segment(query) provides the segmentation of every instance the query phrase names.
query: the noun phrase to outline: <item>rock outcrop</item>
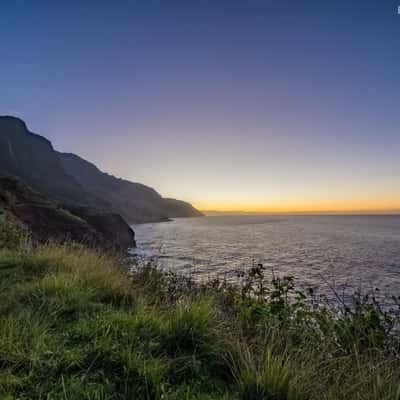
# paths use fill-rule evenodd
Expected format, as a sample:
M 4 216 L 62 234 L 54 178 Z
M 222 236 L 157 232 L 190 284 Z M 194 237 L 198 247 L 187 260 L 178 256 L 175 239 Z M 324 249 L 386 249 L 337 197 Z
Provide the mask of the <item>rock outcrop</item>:
M 94 210 L 85 212 L 83 207 L 79 213 L 64 208 L 31 189 L 16 178 L 4 176 L 0 176 L 0 213 L 10 213 L 16 221 L 30 232 L 35 242 L 45 242 L 49 240 L 54 240 L 60 242 L 73 241 L 92 246 L 96 246 L 111 250 L 118 250 L 122 251 L 135 246 L 135 238 L 133 230 L 129 227 L 119 215 L 100 213 Z
M 67 210 L 81 218 L 87 222 L 92 227 L 105 239 L 107 243 L 116 243 L 121 248 L 135 247 L 135 236 L 133 231 L 125 221 L 119 214 L 113 213 L 99 212 L 98 210 L 89 208 L 80 208 L 72 207 Z

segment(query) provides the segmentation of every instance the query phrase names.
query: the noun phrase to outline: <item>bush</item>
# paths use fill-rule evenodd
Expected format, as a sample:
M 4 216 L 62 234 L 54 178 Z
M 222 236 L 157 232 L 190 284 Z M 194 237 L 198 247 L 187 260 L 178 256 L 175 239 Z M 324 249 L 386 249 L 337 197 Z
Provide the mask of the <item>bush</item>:
M 4 248 L 16 250 L 21 248 L 25 244 L 29 241 L 29 235 L 27 230 L 23 228 L 23 226 L 16 221 L 11 215 L 6 212 L 0 210 L 0 249 Z
M 259 354 L 247 346 L 242 345 L 233 362 L 240 400 L 294 400 L 305 399 L 306 397 L 303 393 L 304 389 L 301 386 L 301 379 L 302 369 L 296 368 L 287 355 L 275 355 L 270 347 L 261 350 L 261 354 Z

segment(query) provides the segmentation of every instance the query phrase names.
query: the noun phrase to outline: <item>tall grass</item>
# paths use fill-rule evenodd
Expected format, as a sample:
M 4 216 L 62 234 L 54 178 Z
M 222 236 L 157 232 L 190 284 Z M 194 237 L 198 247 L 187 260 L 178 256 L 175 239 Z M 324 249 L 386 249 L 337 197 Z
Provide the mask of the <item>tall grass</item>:
M 398 335 L 393 328 L 396 320 L 369 301 L 361 301 L 338 314 L 329 309 L 311 306 L 295 288 L 291 279 L 274 279 L 270 286 L 265 286 L 262 266 L 254 266 L 242 287 L 232 287 L 223 282 L 200 285 L 175 275 L 161 273 L 153 264 L 131 271 L 126 260 L 74 244 L 59 245 L 49 244 L 22 252 L 17 248 L 0 251 L 0 399 L 69 399 L 157 399 L 192 400 L 196 399 L 279 400 L 311 399 L 400 400 L 400 348 Z

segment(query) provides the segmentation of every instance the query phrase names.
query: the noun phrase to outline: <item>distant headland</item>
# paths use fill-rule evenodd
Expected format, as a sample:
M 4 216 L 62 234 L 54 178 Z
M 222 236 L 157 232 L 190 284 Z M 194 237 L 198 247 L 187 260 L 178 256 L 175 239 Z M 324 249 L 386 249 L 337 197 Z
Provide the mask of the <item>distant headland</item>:
M 2 193 L 0 201 L 0 211 L 12 214 L 24 225 L 32 229 L 49 225 L 49 229 L 42 229 L 37 237 L 44 240 L 54 236 L 79 239 L 93 239 L 97 242 L 112 242 L 114 238 L 121 246 L 125 246 L 129 240 L 134 244 L 133 231 L 130 240 L 126 233 L 130 230 L 129 225 L 139 223 L 167 221 L 171 218 L 180 217 L 196 217 L 204 215 L 187 202 L 163 197 L 155 190 L 145 185 L 118 178 L 101 171 L 93 164 L 74 154 L 56 152 L 50 141 L 43 137 L 29 131 L 24 121 L 12 116 L 0 116 L 0 170 Z M 117 225 L 122 229 L 124 240 L 118 240 L 118 230 L 111 234 Z M 78 219 L 90 225 L 90 229 L 78 223 Z

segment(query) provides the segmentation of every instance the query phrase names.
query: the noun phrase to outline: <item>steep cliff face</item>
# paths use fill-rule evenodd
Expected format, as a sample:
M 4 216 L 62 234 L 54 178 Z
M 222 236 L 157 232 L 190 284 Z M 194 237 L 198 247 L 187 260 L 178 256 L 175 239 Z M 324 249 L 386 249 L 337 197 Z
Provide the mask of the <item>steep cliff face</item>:
M 29 131 L 23 121 L 17 118 L 11 117 L 0 117 L 0 172 L 18 177 L 34 189 L 54 199 L 63 203 L 86 205 L 89 203 L 88 195 L 74 178 L 68 175 L 65 171 L 50 142 L 43 137 Z
M 87 190 L 103 200 L 109 203 L 114 211 L 120 214 L 130 223 L 135 223 L 167 220 L 168 218 L 179 217 L 193 217 L 202 216 L 202 214 L 188 203 L 182 201 L 171 199 L 165 199 L 153 189 L 142 184 L 120 179 L 99 170 L 96 166 L 89 162 L 74 154 L 66 153 L 59 153 L 59 157 L 65 170 L 79 182 Z
M 61 207 L 38 193 L 33 191 L 15 178 L 0 176 L 0 211 L 11 214 L 18 223 L 27 228 L 35 242 L 44 242 L 49 240 L 64 241 L 70 240 L 93 246 L 99 246 L 106 249 L 126 250 L 127 248 L 135 246 L 134 232 L 123 220 L 120 216 L 112 214 L 102 213 L 95 211 L 83 211 L 78 213 Z
M 72 207 L 67 210 L 87 222 L 92 227 L 105 239 L 106 243 L 113 243 L 118 244 L 119 248 L 126 249 L 129 247 L 135 247 L 135 236 L 133 231 L 121 216 L 118 214 L 107 212 L 99 212 L 98 210 L 85 207 L 80 208 Z

